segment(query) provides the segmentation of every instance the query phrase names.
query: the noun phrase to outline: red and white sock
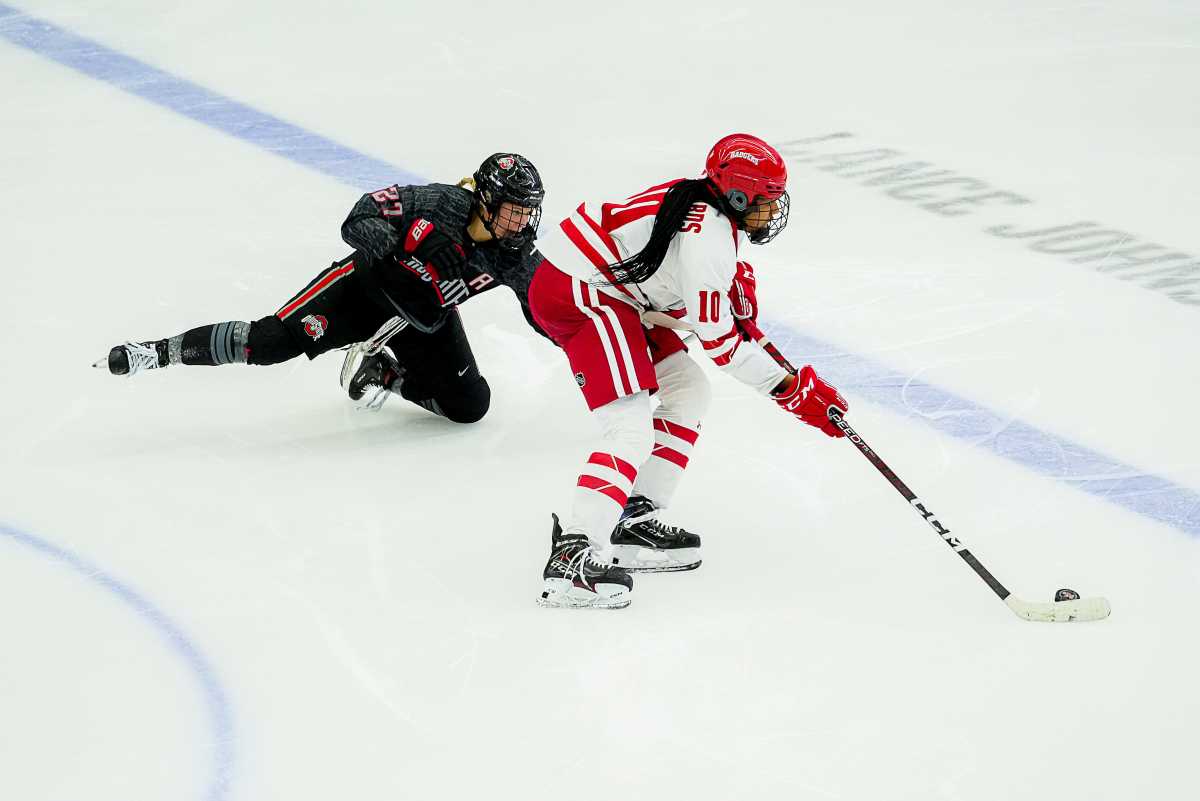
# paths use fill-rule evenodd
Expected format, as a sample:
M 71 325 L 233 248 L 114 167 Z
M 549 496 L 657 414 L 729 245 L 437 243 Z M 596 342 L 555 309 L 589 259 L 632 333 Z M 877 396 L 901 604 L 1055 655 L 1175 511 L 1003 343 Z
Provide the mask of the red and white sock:
M 700 430 L 700 421 L 707 412 L 711 401 L 711 392 L 708 381 L 702 370 L 686 352 L 676 352 L 655 365 L 659 390 L 657 394 L 658 406 L 653 415 L 653 444 L 649 459 L 641 466 L 632 494 L 645 496 L 660 508 L 669 506 L 689 461 Z
M 637 480 L 638 468 L 648 457 L 652 447 L 650 402 L 648 392 L 621 398 L 595 410 L 594 414 L 601 424 L 602 434 L 592 448 L 578 475 L 573 493 L 570 513 L 564 517 L 563 532 L 580 532 L 586 534 L 600 556 L 608 548 L 610 535 Z
M 656 416 L 653 420 L 654 444 L 649 458 L 638 472 L 632 494 L 645 496 L 661 508 L 669 505 L 672 499 L 689 461 L 692 449 L 699 435 L 699 423 L 688 426 Z

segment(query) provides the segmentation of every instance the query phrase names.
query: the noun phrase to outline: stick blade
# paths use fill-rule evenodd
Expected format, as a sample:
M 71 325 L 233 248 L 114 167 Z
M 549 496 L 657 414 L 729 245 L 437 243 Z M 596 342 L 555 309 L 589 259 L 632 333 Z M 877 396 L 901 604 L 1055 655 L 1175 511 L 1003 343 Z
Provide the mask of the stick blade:
M 1038 622 L 1085 622 L 1106 619 L 1111 613 L 1111 607 L 1107 599 L 1102 597 L 1084 598 L 1069 601 L 1047 602 L 1042 603 L 1025 601 L 1011 595 L 1004 601 L 1016 615 L 1026 620 Z

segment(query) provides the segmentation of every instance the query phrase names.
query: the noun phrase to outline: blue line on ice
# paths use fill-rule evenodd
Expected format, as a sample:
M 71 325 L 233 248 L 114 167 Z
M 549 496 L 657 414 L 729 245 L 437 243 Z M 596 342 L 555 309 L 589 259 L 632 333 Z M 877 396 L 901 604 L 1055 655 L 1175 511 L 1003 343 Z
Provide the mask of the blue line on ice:
M 200 684 L 212 729 L 213 771 L 204 797 L 209 801 L 223 801 L 228 798 L 234 764 L 232 711 L 225 691 L 209 662 L 195 645 L 167 615 L 136 591 L 75 554 L 30 534 L 0 522 L 0 538 L 7 538 L 52 559 L 116 596 L 161 635 L 171 649 L 190 669 Z
M 1200 536 L 1200 493 L 1130 467 L 1083 446 L 1039 430 L 1019 420 L 1009 418 L 861 356 L 851 354 L 781 324 L 765 322 L 763 329 L 784 353 L 803 354 L 804 360 L 820 364 L 820 372 L 841 389 L 923 422 L 945 434 L 970 443 L 1026 467 L 1035 472 L 1104 499 L 1143 516 L 1171 525 L 1193 536 Z M 889 458 L 884 447 L 880 455 L 920 494 L 921 476 Z M 864 438 L 875 447 L 880 444 L 870 431 L 862 431 Z M 937 509 L 937 500 L 930 495 L 929 502 Z
M 284 121 L 63 29 L 0 2 L 0 37 L 93 78 L 100 80 L 238 139 L 355 186 L 376 188 L 399 181 L 403 183 L 422 182 L 417 176 Z
M 1122 464 L 1093 451 L 992 412 L 931 385 L 917 382 L 863 357 L 846 353 L 779 323 L 763 325 L 785 352 L 804 354 L 805 361 L 816 361 L 836 385 L 894 410 L 915 415 L 943 433 L 967 441 L 1046 476 L 1101 497 L 1145 517 L 1171 525 L 1193 536 L 1200 536 L 1200 493 Z M 301 165 L 324 173 L 364 191 L 393 183 L 421 183 L 424 179 L 403 169 L 358 152 L 115 51 L 0 3 L 0 36 L 41 55 Z

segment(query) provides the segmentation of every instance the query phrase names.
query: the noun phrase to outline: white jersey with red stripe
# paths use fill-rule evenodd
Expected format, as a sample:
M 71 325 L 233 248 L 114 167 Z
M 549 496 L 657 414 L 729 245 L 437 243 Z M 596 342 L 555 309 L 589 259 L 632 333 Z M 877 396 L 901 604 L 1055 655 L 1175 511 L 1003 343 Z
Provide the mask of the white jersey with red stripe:
M 638 309 L 644 315 L 649 311 L 667 315 L 695 331 L 706 353 L 720 369 L 766 395 L 782 381 L 787 372 L 755 342 L 743 340 L 736 329 L 728 298 L 737 268 L 737 252 L 745 236 L 730 219 L 707 203 L 695 203 L 673 240 L 659 269 L 645 281 L 627 285 L 612 285 L 609 265 L 640 251 L 648 243 L 655 215 L 667 190 L 677 181 L 666 182 L 629 197 L 623 203 L 581 204 L 568 218 L 538 236 L 537 247 L 555 267 Z

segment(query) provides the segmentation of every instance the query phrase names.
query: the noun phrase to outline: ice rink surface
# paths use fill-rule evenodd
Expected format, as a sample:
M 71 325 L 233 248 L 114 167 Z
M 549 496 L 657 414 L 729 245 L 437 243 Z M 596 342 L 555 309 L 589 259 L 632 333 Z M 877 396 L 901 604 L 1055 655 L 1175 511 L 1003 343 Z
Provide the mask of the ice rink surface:
M 54 2 L 0 5 L 0 235 L 5 246 L 0 547 L 0 797 L 6 801 L 488 798 L 1170 801 L 1194 798 L 1200 603 L 1200 367 L 1200 194 L 1200 12 L 1192 2 L 785 3 L 750 7 L 702 2 L 525 4 Z M 548 184 L 546 225 L 586 198 L 620 197 L 667 178 L 697 174 L 713 140 L 741 129 L 780 145 L 791 167 L 792 222 L 778 241 L 751 251 L 768 328 L 794 362 L 815 364 L 850 400 L 850 421 L 959 537 L 1019 596 L 1046 601 L 1060 585 L 1111 598 L 1113 617 L 1088 625 L 1027 624 L 1014 618 L 851 446 L 801 426 L 714 369 L 715 406 L 669 519 L 704 535 L 704 566 L 694 573 L 640 577 L 628 610 L 572 613 L 536 607 L 552 512 L 563 509 L 594 430 L 560 353 L 527 329 L 507 290 L 473 300 L 462 312 L 494 402 L 482 423 L 461 428 L 394 400 L 377 415 L 355 414 L 337 387 L 338 355 L 271 368 L 180 368 L 121 381 L 88 367 L 118 340 L 166 337 L 203 323 L 268 315 L 347 249 L 337 227 L 360 193 L 395 181 L 458 180 L 495 149 L 516 149 L 536 162 Z

